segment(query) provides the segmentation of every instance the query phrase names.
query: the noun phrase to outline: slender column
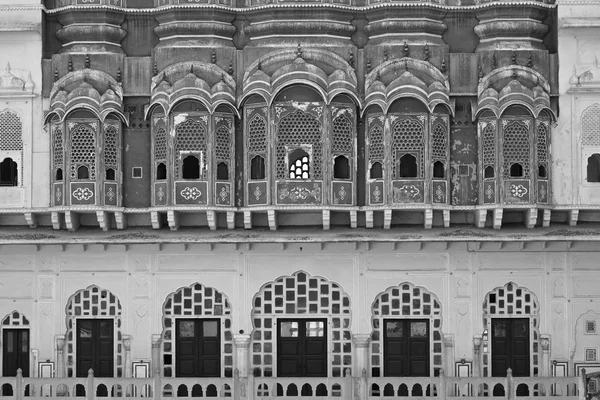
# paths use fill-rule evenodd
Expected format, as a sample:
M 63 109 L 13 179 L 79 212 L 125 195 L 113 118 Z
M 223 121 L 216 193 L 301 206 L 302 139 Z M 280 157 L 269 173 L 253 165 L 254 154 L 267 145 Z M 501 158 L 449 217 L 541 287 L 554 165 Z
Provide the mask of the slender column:
M 367 371 L 369 366 L 368 359 L 370 339 L 370 334 L 354 334 L 353 338 L 355 353 L 355 361 L 354 376 L 361 378 L 363 370 Z
M 474 335 L 473 340 L 473 360 L 474 364 L 473 369 L 473 376 L 476 377 L 481 377 L 481 370 L 480 353 L 482 341 L 482 336 L 480 335 Z
M 445 371 L 445 376 L 454 376 L 454 359 L 455 361 L 454 352 L 454 335 L 450 334 L 445 334 L 443 342 L 444 346 L 444 357 L 445 361 L 444 365 Z
M 131 378 L 132 376 L 131 353 L 131 347 L 130 349 L 131 341 L 131 336 L 129 335 L 123 335 L 122 337 L 123 347 L 125 351 L 125 366 L 124 371 L 125 375 L 123 375 L 127 378 Z
M 158 377 L 163 376 L 161 372 L 162 368 L 160 357 L 160 347 L 162 343 L 162 336 L 159 334 L 153 334 L 151 339 L 152 341 L 152 366 L 151 377 Z
M 541 335 L 542 361 L 540 375 L 544 377 L 550 377 L 550 355 L 549 351 L 550 347 L 550 335 Z
M 55 338 L 57 357 L 56 376 L 60 378 L 65 377 L 66 366 L 65 361 L 64 355 L 65 337 L 64 335 L 57 335 Z
M 246 378 L 249 374 L 249 348 L 251 340 L 249 334 L 235 334 L 233 338 L 234 343 L 236 351 L 235 364 L 236 368 L 239 372 L 240 378 Z

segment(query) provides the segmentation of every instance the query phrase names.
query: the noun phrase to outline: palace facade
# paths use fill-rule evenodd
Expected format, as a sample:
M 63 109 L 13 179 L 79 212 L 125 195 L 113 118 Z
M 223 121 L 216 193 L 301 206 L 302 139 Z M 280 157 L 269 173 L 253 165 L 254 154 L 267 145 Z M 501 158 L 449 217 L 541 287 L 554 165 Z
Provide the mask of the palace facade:
M 154 397 L 232 397 L 236 398 L 315 397 L 373 400 L 377 397 L 521 397 L 591 399 L 600 392 L 600 66 L 600 0 L 515 1 L 443 0 L 414 1 L 128 0 L 0 0 L 0 49 L 5 66 L 0 88 L 0 397 Z

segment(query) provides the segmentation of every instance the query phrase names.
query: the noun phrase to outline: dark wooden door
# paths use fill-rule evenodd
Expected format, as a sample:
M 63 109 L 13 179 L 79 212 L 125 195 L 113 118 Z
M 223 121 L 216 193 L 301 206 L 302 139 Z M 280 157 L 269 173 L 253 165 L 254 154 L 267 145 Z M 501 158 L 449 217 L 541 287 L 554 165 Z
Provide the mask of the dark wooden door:
M 529 356 L 530 352 L 529 343 L 529 318 L 508 318 L 506 319 L 492 319 L 492 376 L 501 377 L 506 376 L 507 369 L 511 368 L 513 376 L 530 376 L 530 361 Z
M 178 319 L 176 325 L 176 377 L 220 377 L 220 361 L 221 357 L 220 344 L 220 321 L 217 319 Z
M 9 377 L 13 377 L 17 375 L 17 370 L 20 368 L 24 377 L 29 377 L 29 329 L 3 329 L 3 344 L 2 376 Z M 2 396 L 13 396 L 12 385 L 5 384 L 2 388 Z M 29 395 L 27 390 L 26 395 Z
M 277 368 L 279 377 L 327 377 L 327 321 L 324 319 L 313 320 L 303 319 L 283 319 L 278 321 Z
M 430 376 L 430 353 L 429 320 L 404 319 L 402 320 L 384 320 L 384 376 L 397 377 L 420 376 Z
M 114 319 L 90 319 L 86 320 L 80 319 L 77 323 L 76 352 L 76 377 L 87 377 L 89 369 L 92 369 L 96 377 L 114 377 Z

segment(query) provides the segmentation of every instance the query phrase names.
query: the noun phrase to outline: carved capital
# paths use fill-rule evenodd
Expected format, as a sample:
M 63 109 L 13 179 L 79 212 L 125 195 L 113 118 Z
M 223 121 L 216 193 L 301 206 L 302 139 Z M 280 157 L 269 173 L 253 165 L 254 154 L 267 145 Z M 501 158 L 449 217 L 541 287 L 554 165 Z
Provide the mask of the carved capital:
M 356 348 L 365 348 L 369 346 L 370 340 L 370 335 L 368 334 L 354 334 L 353 337 L 353 343 Z
M 158 334 L 153 334 L 151 338 L 153 348 L 160 348 L 162 341 L 162 335 Z
M 236 334 L 234 335 L 233 336 L 233 341 L 237 349 L 238 348 L 249 348 L 251 342 L 251 338 L 249 334 Z
M 63 335 L 57 335 L 55 338 L 56 345 L 56 349 L 60 354 L 64 350 L 65 340 L 65 336 Z
M 123 348 L 124 346 L 125 351 L 129 352 L 131 349 L 131 336 L 129 335 L 123 335 L 122 338 Z
M 549 353 L 550 343 L 550 336 L 548 335 L 541 335 L 541 346 L 544 354 L 548 354 Z
M 443 337 L 443 342 L 445 347 L 450 348 L 454 347 L 454 335 L 452 334 L 445 334 Z
M 474 350 L 475 354 L 479 354 L 481 348 L 482 340 L 482 336 L 480 335 L 475 335 L 473 338 L 473 342 Z

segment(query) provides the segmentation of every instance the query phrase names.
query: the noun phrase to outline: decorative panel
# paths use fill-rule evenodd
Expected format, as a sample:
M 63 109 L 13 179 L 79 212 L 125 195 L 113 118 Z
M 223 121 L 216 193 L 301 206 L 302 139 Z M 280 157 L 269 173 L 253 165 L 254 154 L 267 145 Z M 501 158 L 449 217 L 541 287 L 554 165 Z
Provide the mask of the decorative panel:
M 431 151 L 431 158 L 432 162 L 437 161 L 442 161 L 446 166 L 449 152 L 448 151 L 448 122 L 449 120 L 447 115 L 442 115 L 434 114 L 432 118 L 431 125 L 430 145 Z
M 540 203 L 548 203 L 549 195 L 548 185 L 548 181 L 544 180 L 538 180 L 537 185 L 537 202 Z
M 117 178 L 119 176 L 118 172 L 120 169 L 120 127 L 120 123 L 117 121 L 111 121 L 107 120 L 104 124 L 104 165 L 105 169 L 111 168 L 115 170 Z
M 398 180 L 392 182 L 392 203 L 396 204 L 407 203 L 422 203 L 425 201 L 424 186 L 424 181 L 420 180 Z
M 414 115 L 398 114 L 392 114 L 388 117 L 392 126 L 392 176 L 394 180 L 400 178 L 399 168 L 400 158 L 405 154 L 412 154 L 417 159 L 417 174 L 416 178 L 424 178 L 424 134 L 426 123 L 426 116 L 423 114 Z
M 233 161 L 234 145 L 234 125 L 233 116 L 226 114 L 218 114 L 214 116 L 214 168 L 214 176 L 217 177 L 217 165 L 220 163 L 226 163 L 229 174 L 227 180 L 233 181 L 234 170 L 235 170 Z
M 55 206 L 59 206 L 64 204 L 64 185 L 61 181 L 61 183 L 54 183 L 53 186 L 53 203 Z
M 444 204 L 447 202 L 447 181 L 436 181 L 438 180 L 432 182 L 432 195 L 433 203 L 437 203 Z
M 96 192 L 96 186 L 94 182 L 71 182 L 70 185 L 71 195 L 70 199 L 71 205 L 94 205 L 96 202 L 95 194 Z
M 268 182 L 264 181 L 250 181 L 247 185 L 247 199 L 248 205 L 268 205 Z
M 232 196 L 233 194 L 231 188 L 232 186 L 230 182 L 215 182 L 215 205 L 230 206 L 232 205 Z
M 327 318 L 330 326 L 331 338 L 328 346 L 329 358 L 329 377 L 342 377 L 344 369 L 352 369 L 352 340 L 350 328 L 351 322 L 351 313 L 350 298 L 340 285 L 321 277 L 313 276 L 303 271 L 299 271 L 289 276 L 283 276 L 262 286 L 259 292 L 254 296 L 252 306 L 252 322 L 253 326 L 252 339 L 253 344 L 251 362 L 255 376 L 276 376 L 276 363 L 273 354 L 277 344 L 276 339 L 277 335 L 274 327 L 278 318 L 289 318 L 296 315 Z
M 177 181 L 175 184 L 175 204 L 184 204 L 207 205 L 207 182 L 189 181 Z
M 584 110 L 581 117 L 581 144 L 584 146 L 591 146 L 596 147 L 600 146 L 600 104 L 596 103 Z
M 483 186 L 483 203 L 486 204 L 491 204 L 496 203 L 496 185 L 495 180 L 485 180 Z
M 175 173 L 176 179 L 182 179 L 182 166 L 183 158 L 189 153 L 199 156 L 200 166 L 200 179 L 206 180 L 208 178 L 207 169 L 207 140 L 206 136 L 207 132 L 208 118 L 207 114 L 196 115 L 180 114 L 174 116 L 173 121 L 175 128 L 175 153 L 174 157 L 175 163 Z
M 412 318 L 429 319 L 431 335 L 430 339 L 431 359 L 431 371 L 430 376 L 435 376 L 437 370 L 442 369 L 442 342 L 443 338 L 442 327 L 442 315 L 441 304 L 437 296 L 423 287 L 418 287 L 407 281 L 397 286 L 391 287 L 378 295 L 372 305 L 371 320 L 372 327 L 371 340 L 371 365 L 374 377 L 384 376 L 383 366 L 384 348 L 383 342 L 384 334 L 384 319 L 396 318 L 401 319 Z
M 384 129 L 385 117 L 381 114 L 369 114 L 367 118 L 368 151 L 368 160 L 370 163 L 379 162 L 383 164 L 385 151 L 384 136 Z
M 92 180 L 96 180 L 96 153 L 98 145 L 96 138 L 98 127 L 98 121 L 71 121 L 67 122 L 70 138 L 70 175 L 72 180 L 78 180 L 78 168 L 85 167 L 88 169 L 88 179 Z
M 276 175 L 277 179 L 287 179 L 288 175 L 287 156 L 287 149 L 296 147 L 299 148 L 308 145 L 312 148 L 311 163 L 311 172 L 310 179 L 322 179 L 323 175 L 322 171 L 323 167 L 323 148 L 322 119 L 324 107 L 323 103 L 293 103 L 279 103 L 275 105 L 276 147 Z
M 154 184 L 154 205 L 159 206 L 163 206 L 167 205 L 168 201 L 168 191 L 167 182 L 157 182 L 155 183 Z
M 119 202 L 118 184 L 113 182 L 104 182 L 104 204 L 108 206 L 117 206 Z
M 188 287 L 183 287 L 168 295 L 163 305 L 162 325 L 163 325 L 161 350 L 163 363 L 163 377 L 176 377 L 175 360 L 177 342 L 173 340 L 176 336 L 176 318 L 219 318 L 222 323 L 222 334 L 221 347 L 218 351 L 222 360 L 221 367 L 221 377 L 232 377 L 233 359 L 233 334 L 231 328 L 232 319 L 231 312 L 231 305 L 227 296 L 211 287 L 207 287 L 199 283 L 195 283 Z
M 348 181 L 333 181 L 332 184 L 332 204 L 337 205 L 353 205 L 354 203 L 353 195 L 354 193 L 353 183 Z
M 63 128 L 62 124 L 51 124 L 52 140 L 52 148 L 53 170 L 53 175 L 52 179 L 56 180 L 56 173 L 58 169 L 62 170 L 64 180 L 64 173 L 65 175 L 64 166 L 64 142 L 63 144 L 64 137 L 63 132 Z M 56 206 L 59 204 L 55 202 Z
M 530 171 L 531 149 L 530 131 L 531 119 L 526 119 L 516 120 L 502 119 L 503 144 L 502 151 L 503 167 L 504 179 L 511 177 L 511 165 L 518 162 L 522 167 L 522 177 L 530 177 Z
M 505 194 L 506 202 L 519 203 L 528 203 L 530 200 L 530 184 L 529 180 L 505 180 Z
M 76 5 L 99 5 L 101 4 L 101 0 L 76 0 Z
M 383 180 L 369 182 L 369 205 L 379 205 L 384 204 L 385 194 L 385 186 Z
M 288 182 L 276 181 L 277 195 L 276 203 L 282 205 L 321 205 L 323 202 L 322 187 L 322 182 L 316 182 L 292 181 Z

